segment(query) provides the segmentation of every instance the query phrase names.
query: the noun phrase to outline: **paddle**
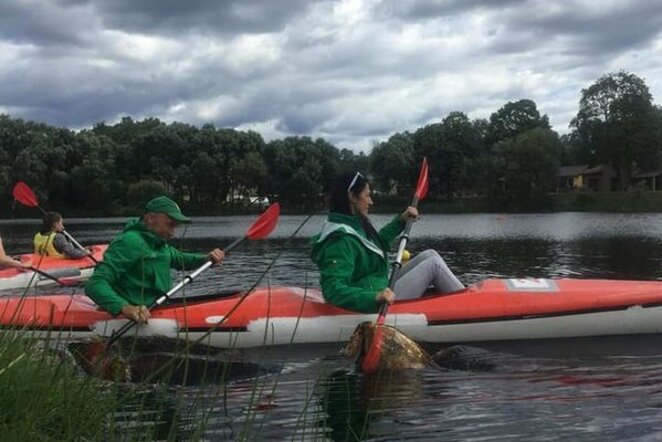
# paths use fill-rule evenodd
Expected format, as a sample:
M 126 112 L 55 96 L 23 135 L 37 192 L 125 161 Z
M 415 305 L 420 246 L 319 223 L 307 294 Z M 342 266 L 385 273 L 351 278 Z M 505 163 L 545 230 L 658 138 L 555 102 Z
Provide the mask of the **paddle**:
M 262 213 L 258 219 L 251 225 L 244 235 L 233 242 L 223 250 L 227 253 L 241 242 L 246 239 L 256 240 L 265 238 L 273 231 L 277 224 L 280 213 L 280 208 L 279 203 L 274 203 Z M 91 343 L 85 353 L 85 361 L 92 367 L 99 365 L 97 361 L 100 355 L 114 344 L 119 338 L 125 334 L 138 323 L 134 321 L 129 321 L 113 333 L 111 337 L 105 342 L 101 341 Z M 207 261 L 205 264 L 186 276 L 166 293 L 154 301 L 148 308 L 150 310 L 162 304 L 212 265 L 212 261 Z
M 363 360 L 362 369 L 364 373 L 372 373 L 377 369 L 379 362 L 383 340 L 383 331 L 381 326 L 384 324 L 388 306 L 388 302 L 382 301 L 380 306 L 374 334 L 368 351 Z M 395 261 L 393 263 L 393 268 L 389 280 L 389 288 L 393 289 L 397 272 L 402 266 L 402 257 L 408 240 L 411 227 L 413 223 L 413 219 L 409 219 L 407 222 L 400 240 L 399 246 Z M 411 203 L 411 207 L 417 207 L 419 200 L 423 199 L 426 195 L 428 190 L 428 167 L 427 160 L 424 156 L 422 163 L 416 190 Z
M 28 207 L 36 207 L 44 214 L 47 212 L 40 206 L 35 194 L 29 186 L 24 181 L 18 181 L 14 187 L 12 193 L 15 199 L 15 200 Z M 86 256 L 98 264 L 98 260 L 92 255 L 65 230 L 61 231 L 70 242 L 80 249 L 86 252 Z
M 54 272 L 46 272 L 35 267 L 31 265 L 30 269 L 34 272 L 63 286 L 72 286 L 79 285 L 81 281 L 66 281 L 59 278 L 76 277 L 80 277 L 81 275 L 80 269 L 64 268 L 66 269 L 58 269 Z

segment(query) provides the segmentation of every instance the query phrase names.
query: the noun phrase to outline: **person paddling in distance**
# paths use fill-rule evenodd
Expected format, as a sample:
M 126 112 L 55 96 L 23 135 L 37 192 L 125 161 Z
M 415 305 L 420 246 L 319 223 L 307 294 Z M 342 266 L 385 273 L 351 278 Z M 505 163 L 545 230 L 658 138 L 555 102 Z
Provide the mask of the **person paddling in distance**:
M 6 254 L 3 245 L 1 236 L 0 238 L 0 270 L 7 268 L 16 268 L 22 270 L 28 270 L 32 267 L 30 263 L 24 263 L 20 261 L 14 259 Z
M 60 258 L 79 259 L 89 254 L 89 250 L 83 250 L 74 246 L 63 233 L 64 229 L 63 219 L 61 214 L 57 212 L 46 212 L 43 216 L 41 230 L 35 234 L 33 241 L 34 245 L 34 254 Z
M 449 293 L 466 288 L 451 271 L 436 251 L 426 250 L 410 260 L 397 276 L 393 291 L 388 288 L 389 270 L 387 254 L 409 219 L 419 219 L 417 208 L 409 207 L 378 231 L 373 226 L 368 217 L 369 209 L 373 204 L 369 182 L 363 174 L 357 172 L 339 176 L 330 193 L 329 214 L 320 234 L 312 238 L 313 247 L 311 257 L 320 269 L 320 280 L 324 298 L 329 302 L 341 307 L 366 313 L 378 312 L 381 300 L 391 304 L 396 300 L 419 298 L 431 284 L 439 293 Z
M 172 285 L 170 268 L 184 271 L 199 267 L 209 259 L 216 265 L 224 259 L 224 252 L 217 248 L 206 254 L 181 252 L 167 243 L 173 237 L 177 226 L 181 223 L 189 223 L 190 219 L 183 215 L 178 205 L 167 196 L 159 196 L 148 202 L 141 218 L 129 220 L 122 233 L 115 238 L 104 253 L 104 260 L 97 265 L 93 274 L 85 285 L 85 293 L 102 308 L 115 316 L 119 314 L 140 323 L 147 323 L 151 313 L 146 306 L 154 303 L 157 298 L 169 291 Z

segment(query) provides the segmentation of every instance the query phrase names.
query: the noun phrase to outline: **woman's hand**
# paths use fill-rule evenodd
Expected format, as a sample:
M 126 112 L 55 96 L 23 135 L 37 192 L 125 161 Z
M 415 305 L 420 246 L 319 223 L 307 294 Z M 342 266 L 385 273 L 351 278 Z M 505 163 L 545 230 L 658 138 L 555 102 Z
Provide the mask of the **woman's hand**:
M 376 294 L 376 302 L 379 303 L 383 301 L 390 305 L 391 303 L 392 305 L 395 300 L 395 295 L 393 291 L 389 288 L 386 288 Z
M 405 223 L 411 219 L 411 220 L 415 221 L 419 219 L 419 214 L 418 209 L 412 206 L 409 206 L 400 216 L 401 221 Z

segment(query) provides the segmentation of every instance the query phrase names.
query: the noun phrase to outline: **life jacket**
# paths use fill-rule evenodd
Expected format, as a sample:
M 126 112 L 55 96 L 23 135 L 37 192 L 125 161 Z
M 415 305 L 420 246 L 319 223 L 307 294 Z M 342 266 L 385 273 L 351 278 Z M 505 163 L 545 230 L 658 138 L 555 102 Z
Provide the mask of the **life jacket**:
M 54 245 L 54 240 L 57 233 L 55 232 L 51 232 L 45 235 L 40 232 L 37 232 L 34 237 L 34 253 L 37 255 L 43 255 L 51 257 L 62 258 L 66 258 L 62 253 L 58 252 Z

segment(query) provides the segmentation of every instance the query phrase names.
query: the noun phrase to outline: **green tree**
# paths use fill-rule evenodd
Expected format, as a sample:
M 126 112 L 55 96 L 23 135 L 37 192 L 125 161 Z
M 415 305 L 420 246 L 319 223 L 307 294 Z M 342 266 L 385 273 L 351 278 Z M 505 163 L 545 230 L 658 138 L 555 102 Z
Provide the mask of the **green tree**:
M 647 86 L 643 80 L 635 75 L 624 71 L 603 75 L 589 88 L 582 90 L 577 116 L 571 121 L 571 126 L 574 130 L 574 136 L 584 151 L 594 158 L 594 163 L 606 163 L 613 167 L 619 178 L 619 188 L 624 190 L 629 187 L 633 169 L 638 166 L 647 169 L 659 165 L 655 159 L 659 158 L 660 117 L 652 102 L 652 97 Z
M 150 132 L 154 129 L 165 125 L 158 118 L 147 118 L 139 122 L 135 122 L 131 117 L 126 116 L 122 118 L 120 122 L 112 126 L 105 125 L 105 122 L 98 122 L 91 131 L 97 135 L 105 135 L 119 145 L 128 144 L 135 141 L 141 136 Z
M 476 173 L 473 167 L 478 157 L 484 150 L 481 134 L 465 114 L 461 112 L 452 112 L 438 124 L 430 125 L 418 130 L 414 135 L 415 150 L 422 156 L 427 156 L 430 163 L 430 183 L 431 193 L 450 197 L 460 195 L 473 187 L 476 180 Z
M 158 196 L 167 195 L 167 191 L 161 182 L 149 179 L 145 180 L 141 180 L 128 186 L 127 197 L 127 202 L 134 212 L 141 210 L 148 201 Z
M 394 192 L 401 195 L 408 194 L 417 173 L 418 165 L 415 158 L 414 143 L 413 136 L 408 132 L 394 134 L 385 142 L 379 144 L 374 147 L 370 155 L 370 167 L 375 183 L 376 190 L 386 193 L 390 193 Z
M 370 163 L 369 157 L 362 152 L 356 154 L 351 150 L 346 148 L 340 149 L 340 154 L 338 168 L 338 173 L 354 171 L 362 171 L 367 173 L 369 169 Z
M 557 172 L 560 161 L 562 147 L 557 134 L 550 129 L 536 128 L 500 142 L 495 146 L 492 165 L 492 174 L 495 179 L 492 194 L 504 209 L 521 209 L 536 210 L 550 207 L 549 193 L 555 189 Z
M 115 213 L 117 208 L 124 202 L 125 198 L 126 183 L 117 177 L 118 166 L 116 162 L 117 146 L 111 139 L 105 136 L 96 136 L 93 132 L 83 131 L 77 135 L 76 140 L 77 146 L 76 150 L 80 153 L 79 163 L 72 168 L 70 176 L 71 182 L 71 195 L 76 207 L 101 210 L 108 214 Z
M 198 158 L 203 158 L 210 163 L 202 165 L 206 172 L 201 176 L 195 167 L 191 166 L 191 172 L 195 171 L 193 176 L 192 199 L 213 201 L 219 203 L 232 202 L 241 192 L 244 187 L 258 188 L 263 180 L 262 176 L 251 177 L 241 176 L 236 168 L 246 166 L 243 160 L 249 153 L 253 152 L 260 156 L 265 147 L 262 137 L 257 133 L 252 131 L 244 132 L 228 129 L 217 129 L 211 125 L 205 125 L 198 133 L 194 143 L 198 152 Z
M 271 192 L 269 196 L 291 206 L 308 209 L 320 205 L 323 199 L 323 192 L 327 190 L 337 173 L 337 167 L 339 160 L 339 153 L 337 149 L 322 139 L 313 140 L 308 137 L 288 137 L 282 140 L 274 140 L 267 144 L 264 153 L 264 158 L 267 169 Z
M 264 196 L 266 193 L 266 185 L 265 181 L 268 173 L 266 165 L 261 154 L 255 150 L 247 153 L 243 158 L 239 159 L 233 169 L 233 180 L 236 184 L 238 194 L 243 196 L 244 200 L 252 196 Z
M 537 128 L 549 129 L 550 127 L 548 118 L 545 114 L 541 116 L 534 101 L 527 99 L 522 99 L 515 102 L 509 102 L 494 113 L 490 117 L 486 135 L 486 142 L 489 147 L 497 142 L 513 137 L 532 129 Z
M 44 125 L 29 124 L 24 126 L 24 130 L 20 138 L 24 140 L 23 148 L 19 150 L 11 161 L 12 165 L 12 181 L 24 180 L 36 189 L 40 197 L 45 201 L 51 201 L 53 206 L 69 203 L 70 190 L 68 186 L 70 179 L 69 171 L 79 160 L 76 155 L 74 145 L 75 135 L 71 130 L 55 128 Z

